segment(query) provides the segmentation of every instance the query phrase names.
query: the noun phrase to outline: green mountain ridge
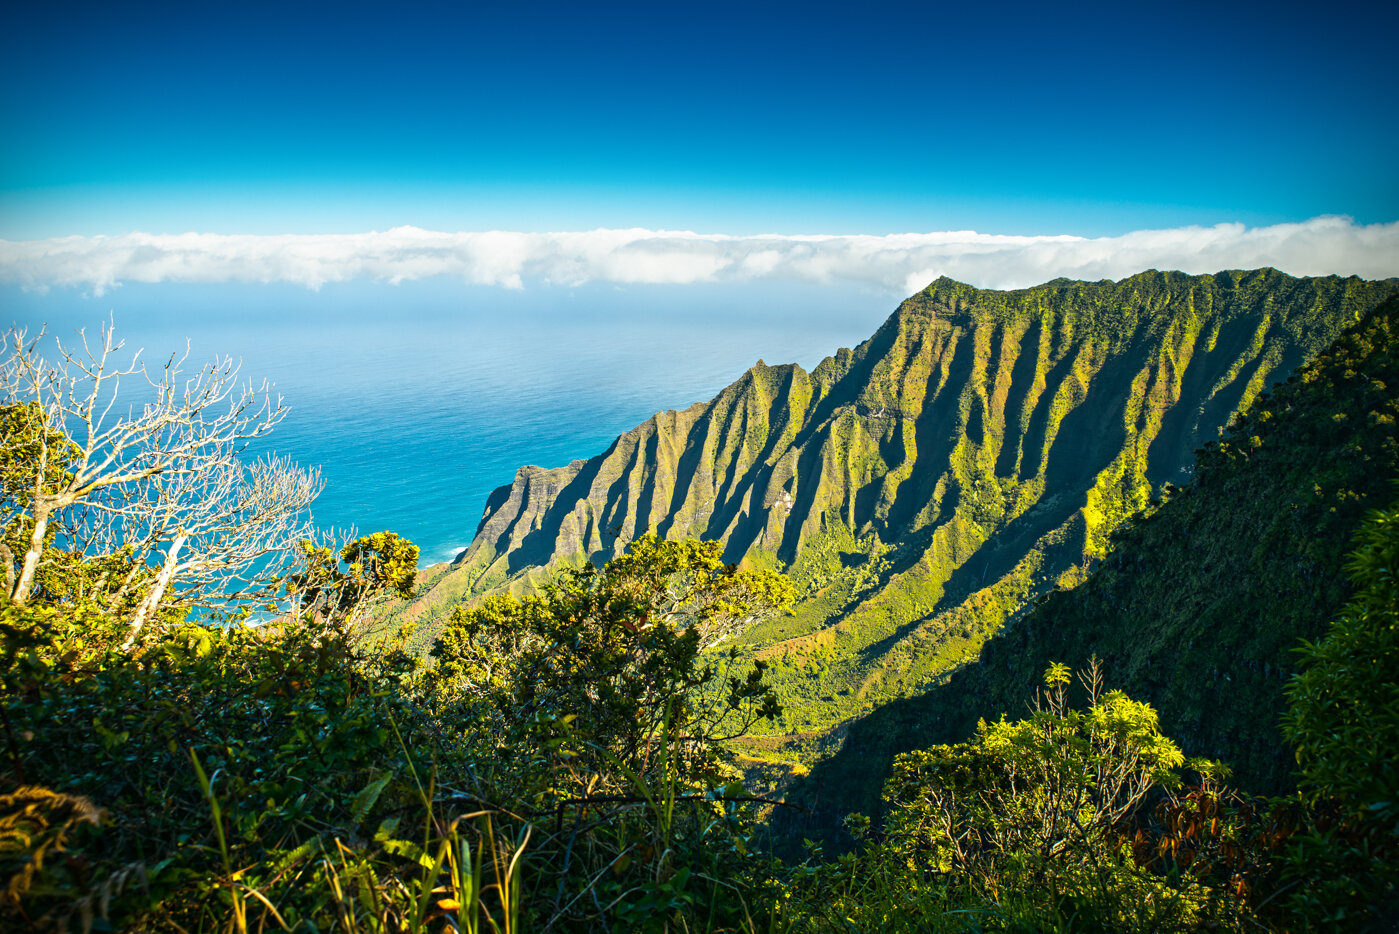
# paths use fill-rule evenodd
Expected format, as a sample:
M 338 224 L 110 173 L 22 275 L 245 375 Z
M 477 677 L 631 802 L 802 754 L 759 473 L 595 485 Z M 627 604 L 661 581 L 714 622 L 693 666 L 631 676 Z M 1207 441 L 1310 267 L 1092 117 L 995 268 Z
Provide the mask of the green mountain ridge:
M 608 559 L 648 530 L 670 539 L 700 537 L 724 541 L 727 560 L 787 568 L 803 596 L 792 615 L 766 622 L 743 635 L 741 649 L 769 660 L 787 715 L 773 732 L 818 734 L 893 698 L 917 694 L 975 655 L 982 642 L 1045 592 L 1077 581 L 1104 552 L 1110 533 L 1168 483 L 1185 483 L 1195 451 L 1273 382 L 1322 350 L 1346 324 L 1399 288 L 1399 283 L 1337 278 L 1297 279 L 1272 269 L 1201 276 L 1150 271 L 1116 282 L 1056 281 L 1012 292 L 981 290 L 943 278 L 904 302 L 872 337 L 853 351 L 843 349 L 813 369 L 758 364 L 709 402 L 661 413 L 617 439 L 605 453 L 559 468 L 525 467 L 491 496 L 473 542 L 455 562 L 428 574 L 426 591 L 403 615 L 419 623 L 415 639 L 430 642 L 451 605 L 491 591 L 529 589 L 556 567 Z
M 1399 300 L 1398 296 L 1383 303 L 1287 382 L 1257 399 L 1222 439 L 1200 451 L 1194 480 L 1153 512 L 1132 519 L 1116 534 L 1110 556 L 1077 588 L 1050 594 L 1028 614 L 985 644 L 978 659 L 920 697 L 898 700 L 848 725 L 841 748 L 790 789 L 788 798 L 812 812 L 785 809 L 774 816 L 776 839 L 816 838 L 842 848 L 850 845 L 839 824 L 849 811 L 881 814 L 880 790 L 897 753 L 970 738 L 979 719 L 1022 718 L 1029 694 L 1051 661 L 1082 669 L 1095 654 L 1103 661 L 1108 683 L 1160 711 L 1162 729 L 1192 754 L 1220 758 L 1233 768 L 1239 786 L 1258 793 L 1281 793 L 1293 788 L 1295 762 L 1278 729 L 1299 640 L 1320 638 L 1349 596 L 1344 562 L 1366 513 L 1394 501 L 1399 479 Z

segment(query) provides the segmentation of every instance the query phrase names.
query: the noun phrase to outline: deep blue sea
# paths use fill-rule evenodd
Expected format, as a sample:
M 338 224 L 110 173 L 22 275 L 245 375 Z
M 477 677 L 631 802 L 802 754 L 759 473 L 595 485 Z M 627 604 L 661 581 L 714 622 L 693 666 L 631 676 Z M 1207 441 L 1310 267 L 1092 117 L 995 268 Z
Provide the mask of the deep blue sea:
M 853 347 L 873 332 L 898 304 L 898 296 L 851 287 L 765 282 L 730 285 L 531 287 L 515 291 L 432 279 L 399 285 L 377 282 L 336 283 L 315 291 L 288 285 L 125 284 L 99 297 L 61 288 L 42 293 L 0 289 L 0 324 L 16 324 L 66 338 L 83 326 L 92 331 L 111 313 L 129 351 L 144 347 L 144 360 L 157 365 L 189 340 L 191 366 L 221 354 L 241 358 L 244 377 L 273 381 L 292 409 L 266 446 L 305 465 L 320 465 L 327 487 L 313 507 L 318 524 L 367 532 L 390 528 L 419 544 L 424 564 L 447 560 L 471 540 L 490 490 L 510 482 L 519 465 L 556 466 L 603 451 L 613 438 L 657 412 L 707 400 L 760 358 L 771 364 L 795 361 L 809 368 L 841 346 Z

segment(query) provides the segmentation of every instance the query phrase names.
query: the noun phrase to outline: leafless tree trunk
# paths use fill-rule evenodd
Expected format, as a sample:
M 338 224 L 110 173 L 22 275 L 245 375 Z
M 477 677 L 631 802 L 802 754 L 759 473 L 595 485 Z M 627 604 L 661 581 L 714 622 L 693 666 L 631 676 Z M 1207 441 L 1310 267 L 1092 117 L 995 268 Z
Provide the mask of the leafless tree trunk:
M 130 620 L 129 648 L 174 586 L 184 602 L 206 606 L 236 599 L 258 584 L 240 579 L 245 570 L 264 561 L 258 575 L 262 580 L 275 575 L 291 557 L 295 544 L 313 534 L 308 507 L 322 487 L 318 471 L 300 469 L 285 459 L 269 458 L 245 465 L 230 457 L 213 464 L 199 474 L 150 480 L 148 494 L 119 505 L 108 503 L 98 507 L 121 515 L 128 533 L 138 540 L 142 567 L 163 542 L 160 570 Z
M 95 344 L 83 332 L 73 348 L 56 341 L 55 363 L 47 362 L 38 350 L 43 334 L 31 340 L 18 328 L 5 335 L 7 356 L 0 368 L 0 405 L 29 407 L 34 415 L 22 438 L 5 442 L 28 445 L 21 463 L 34 474 L 25 510 L 31 523 L 17 575 L 14 554 L 7 553 L 6 592 L 15 604 L 27 603 L 57 515 L 90 516 L 64 528 L 82 528 L 88 539 L 79 543 L 89 556 L 120 553 L 132 562 L 114 592 L 116 607 L 130 594 L 144 591 L 131 620 L 130 646 L 161 603 L 174 591 L 198 603 L 218 598 L 212 592 L 269 554 L 287 550 L 309 530 L 308 505 L 321 488 L 319 475 L 275 458 L 244 464 L 238 458 L 247 442 L 270 431 L 288 411 L 267 384 L 240 383 L 235 362 L 225 357 L 185 375 L 182 368 L 188 355 L 171 358 L 153 374 L 135 353 L 127 364 L 116 362 L 121 346 L 108 323 Z M 118 391 L 124 376 L 149 400 L 117 409 Z M 148 571 L 158 554 L 160 570 L 151 577 Z
M 128 649 L 134 644 L 146 622 L 159 604 L 165 592 L 179 567 L 177 557 L 188 538 L 187 534 L 179 533 L 171 540 L 168 546 L 166 560 L 153 585 L 138 605 L 130 625 L 130 634 L 123 648 Z

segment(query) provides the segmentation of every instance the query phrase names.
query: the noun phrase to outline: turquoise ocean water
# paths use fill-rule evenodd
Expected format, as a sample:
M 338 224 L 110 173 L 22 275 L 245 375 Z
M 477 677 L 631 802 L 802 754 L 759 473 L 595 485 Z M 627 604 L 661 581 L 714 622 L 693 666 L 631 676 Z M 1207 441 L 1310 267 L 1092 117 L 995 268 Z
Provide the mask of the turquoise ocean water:
M 659 411 L 707 400 L 759 359 L 814 366 L 822 357 L 867 338 L 897 304 L 897 297 L 853 287 L 764 282 L 732 285 L 535 287 L 514 291 L 432 280 L 401 285 L 367 282 L 331 284 L 318 291 L 283 285 L 128 284 L 96 296 L 65 288 L 36 292 L 0 289 L 0 324 L 15 324 L 66 338 L 112 315 L 129 351 L 144 347 L 144 359 L 156 365 L 189 341 L 191 365 L 224 353 L 241 359 L 243 376 L 273 381 L 292 409 L 266 447 L 323 470 L 327 488 L 313 507 L 318 524 L 368 532 L 391 528 L 420 545 L 424 564 L 446 560 L 471 540 L 490 490 L 509 482 L 520 465 L 556 466 L 603 451 L 613 438 Z

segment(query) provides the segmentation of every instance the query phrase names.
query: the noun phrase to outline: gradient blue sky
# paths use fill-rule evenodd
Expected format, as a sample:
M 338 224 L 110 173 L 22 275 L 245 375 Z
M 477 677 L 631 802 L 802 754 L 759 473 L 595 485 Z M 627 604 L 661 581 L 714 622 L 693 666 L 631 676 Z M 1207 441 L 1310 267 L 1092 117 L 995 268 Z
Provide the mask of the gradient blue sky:
M 1334 2 L 1301 6 L 1202 3 L 1020 4 L 553 4 L 54 3 L 14 4 L 0 33 L 0 238 L 18 239 L 125 232 L 334 233 L 412 225 L 441 230 L 566 230 L 626 226 L 748 233 L 879 233 L 973 228 L 984 232 L 1110 235 L 1141 228 L 1238 221 L 1252 225 L 1344 213 L 1364 224 L 1399 220 L 1399 75 L 1392 62 L 1399 4 Z

